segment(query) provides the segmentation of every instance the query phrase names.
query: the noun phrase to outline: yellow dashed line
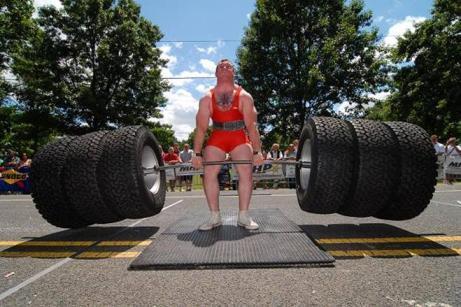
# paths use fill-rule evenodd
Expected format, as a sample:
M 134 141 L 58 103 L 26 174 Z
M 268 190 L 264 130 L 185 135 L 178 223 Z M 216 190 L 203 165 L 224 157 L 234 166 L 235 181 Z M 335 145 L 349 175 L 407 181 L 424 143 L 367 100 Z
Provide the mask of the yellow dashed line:
M 17 245 L 26 246 L 90 246 L 96 243 L 98 241 L 0 241 L 0 246 L 19 246 Z
M 432 256 L 453 255 L 461 255 L 461 249 L 459 248 L 450 249 L 446 248 L 440 249 L 405 249 L 383 250 L 348 250 L 350 251 L 342 250 L 335 250 L 327 251 L 329 254 L 335 257 L 361 257 L 368 256 L 372 257 L 381 256 L 424 256 L 428 255 Z
M 98 246 L 145 246 L 149 245 L 152 241 L 153 240 L 145 240 L 143 241 L 101 241 L 101 242 L 96 245 Z
M 21 246 L 64 246 L 62 247 L 69 246 L 90 246 L 95 244 L 99 241 L 0 241 L 0 246 L 7 246 L 11 247 L 20 245 Z M 97 246 L 146 246 L 150 244 L 153 240 L 145 240 L 143 241 L 102 241 L 97 244 Z
M 11 257 L 15 258 L 22 257 L 45 258 L 65 258 L 70 257 L 76 254 L 75 252 L 30 252 L 26 251 L 22 252 L 8 252 L 2 251 L 4 252 L 0 252 L 0 257 Z
M 133 258 L 138 256 L 141 252 L 83 252 L 75 257 L 75 258 L 84 259 L 89 259 L 108 258 Z
M 413 237 L 394 237 L 372 238 L 347 238 L 321 239 L 315 240 L 320 244 L 333 244 L 356 243 L 396 243 L 419 242 L 446 242 L 461 241 L 461 236 L 424 236 L 420 237 L 417 236 Z

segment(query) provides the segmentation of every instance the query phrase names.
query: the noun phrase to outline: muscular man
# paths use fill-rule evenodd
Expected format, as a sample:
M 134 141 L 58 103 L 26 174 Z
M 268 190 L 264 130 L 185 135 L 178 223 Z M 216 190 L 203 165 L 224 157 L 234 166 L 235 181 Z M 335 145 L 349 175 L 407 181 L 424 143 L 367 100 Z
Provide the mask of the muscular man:
M 257 127 L 257 114 L 253 100 L 250 94 L 234 83 L 234 67 L 227 58 L 219 61 L 216 69 L 217 85 L 199 101 L 199 109 L 196 116 L 196 133 L 194 141 L 194 156 L 191 162 L 196 169 L 202 167 L 202 148 L 210 117 L 213 122 L 213 131 L 203 152 L 203 161 L 223 161 L 228 152 L 233 160 L 252 160 L 254 164 L 259 165 L 264 161 L 261 152 L 260 136 Z M 237 224 L 250 230 L 258 229 L 259 225 L 252 220 L 248 213 L 252 191 L 253 181 L 252 175 L 253 165 L 249 164 L 240 164 L 235 166 L 239 175 L 239 211 Z M 222 224 L 219 208 L 219 184 L 217 178 L 221 165 L 211 166 L 204 167 L 204 188 L 211 216 L 207 222 L 199 227 L 200 230 L 210 230 Z

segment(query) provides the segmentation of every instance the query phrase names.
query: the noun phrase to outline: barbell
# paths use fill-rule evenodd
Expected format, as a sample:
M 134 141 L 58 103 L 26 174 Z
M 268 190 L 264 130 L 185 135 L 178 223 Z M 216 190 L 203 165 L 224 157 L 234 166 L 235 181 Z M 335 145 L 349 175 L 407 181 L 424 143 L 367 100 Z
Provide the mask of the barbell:
M 224 161 L 203 161 L 202 164 L 204 166 L 230 165 L 234 164 L 239 165 L 252 165 L 254 164 L 252 160 L 228 160 Z M 281 160 L 280 160 L 265 160 L 265 164 L 286 165 L 297 166 L 305 168 L 310 168 L 310 162 L 306 161 Z M 182 163 L 180 164 L 174 164 L 170 165 L 156 166 L 149 168 L 143 168 L 144 174 L 149 174 L 153 172 L 159 171 L 163 171 L 169 169 L 181 168 L 186 167 L 190 167 L 191 164 Z
M 327 117 L 312 117 L 305 124 L 299 138 L 299 145 L 296 160 L 277 160 L 269 163 L 295 166 L 296 193 L 300 208 L 306 212 L 324 214 L 339 213 L 347 216 L 362 217 L 372 216 L 384 219 L 397 220 L 410 219 L 420 214 L 430 202 L 436 181 L 436 158 L 428 134 L 418 126 L 402 122 L 382 122 L 366 120 L 354 120 L 348 121 Z M 142 218 L 158 214 L 163 208 L 166 192 L 166 170 L 184 165 L 164 165 L 158 143 L 154 136 L 147 128 L 140 126 L 131 126 L 111 131 L 98 131 L 78 137 L 65 137 L 43 147 L 35 156 L 31 171 L 32 197 L 41 215 L 50 223 L 58 227 L 77 228 L 97 223 L 108 223 L 130 218 Z M 252 160 L 235 160 L 231 161 L 203 161 L 204 166 L 229 164 L 253 164 Z

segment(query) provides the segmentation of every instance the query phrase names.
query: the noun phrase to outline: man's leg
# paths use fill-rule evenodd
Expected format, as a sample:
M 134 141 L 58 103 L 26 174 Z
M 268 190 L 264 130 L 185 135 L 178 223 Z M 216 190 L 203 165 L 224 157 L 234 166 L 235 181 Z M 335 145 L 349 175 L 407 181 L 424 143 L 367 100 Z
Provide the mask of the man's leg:
M 238 191 L 239 197 L 239 210 L 238 225 L 245 227 L 247 229 L 258 229 L 259 225 L 254 222 L 248 214 L 253 187 L 253 164 L 235 164 L 239 177 Z M 248 144 L 243 144 L 238 146 L 231 152 L 231 156 L 233 160 L 253 160 L 252 147 Z
M 204 189 L 207 200 L 207 202 L 211 215 L 209 221 L 199 227 L 200 230 L 210 230 L 222 224 L 221 219 L 219 211 L 219 191 L 218 174 L 222 166 L 218 165 L 209 166 L 204 166 Z M 204 162 L 209 161 L 223 161 L 225 157 L 225 153 L 217 147 L 211 146 L 207 146 L 204 151 Z

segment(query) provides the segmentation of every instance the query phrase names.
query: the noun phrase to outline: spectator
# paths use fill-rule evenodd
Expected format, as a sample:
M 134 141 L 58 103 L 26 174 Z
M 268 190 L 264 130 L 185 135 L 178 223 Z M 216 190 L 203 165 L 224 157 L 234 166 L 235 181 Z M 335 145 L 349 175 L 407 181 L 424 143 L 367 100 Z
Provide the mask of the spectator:
M 295 148 L 293 143 L 291 144 L 289 144 L 284 154 L 286 160 L 296 160 L 296 153 Z M 291 188 L 289 189 L 295 188 L 295 178 L 287 178 L 288 187 Z M 287 173 L 287 168 L 289 168 L 292 166 L 288 166 L 284 165 L 284 170 L 285 176 Z
M 21 157 L 18 164 L 17 165 L 17 169 L 19 170 L 24 167 L 30 167 L 32 162 L 32 160 L 28 158 L 27 154 L 25 153 L 24 152 L 21 156 Z
M 219 173 L 218 174 L 218 179 L 220 190 L 224 190 L 228 187 L 230 186 L 230 164 L 223 164 Z M 225 161 L 231 161 L 230 156 L 227 152 L 226 154 Z
M 431 136 L 431 141 L 434 147 L 435 152 L 437 156 L 439 156 L 445 153 L 445 146 L 442 144 L 438 142 L 438 136 L 434 134 L 434 135 Z
M 12 169 L 16 168 L 20 160 L 18 156 L 17 158 L 16 152 L 10 149 L 11 150 L 8 150 L 7 156 L 4 162 L 4 165 L 6 169 Z
M 267 156 L 267 160 L 281 160 L 284 158 L 283 154 L 279 149 L 280 147 L 278 143 L 274 143 L 271 148 L 271 151 L 269 151 Z M 278 188 L 279 180 L 275 179 L 271 181 L 273 182 L 273 183 L 272 187 L 277 189 Z
M 280 160 L 284 158 L 283 153 L 278 149 L 280 148 L 279 144 L 275 143 L 272 146 L 271 150 L 269 153 L 268 151 L 267 160 Z
M 296 138 L 293 142 L 294 147 L 295 151 L 295 157 L 298 151 L 299 140 L 297 139 Z
M 457 141 L 455 137 L 452 137 L 448 139 L 448 140 L 445 147 L 445 153 L 446 157 L 461 157 L 461 150 L 460 146 L 457 145 Z M 448 184 L 453 184 L 454 179 L 455 181 L 455 176 L 452 174 L 450 174 L 445 171 L 445 183 Z
M 174 153 L 178 155 L 178 157 L 180 153 L 179 144 L 175 143 L 173 145 Z
M 192 156 L 193 152 L 190 148 L 189 144 L 185 143 L 187 144 L 184 144 L 183 151 L 181 151 L 179 156 L 181 163 L 191 163 Z M 182 182 L 185 182 L 186 187 L 186 191 L 191 191 L 192 181 L 192 175 L 185 175 L 187 176 L 183 176 L 179 177 L 179 189 L 181 192 L 182 188 Z
M 169 147 L 168 152 L 169 153 L 165 154 L 164 159 L 165 163 L 172 165 L 180 163 L 179 157 L 178 155 L 174 153 L 174 149 L 173 147 Z M 175 179 L 169 180 L 171 192 L 175 192 L 175 187 L 176 177 Z
M 290 160 L 296 160 L 296 153 L 295 148 L 293 142 L 291 145 L 290 143 L 286 150 L 284 154 L 285 159 Z

